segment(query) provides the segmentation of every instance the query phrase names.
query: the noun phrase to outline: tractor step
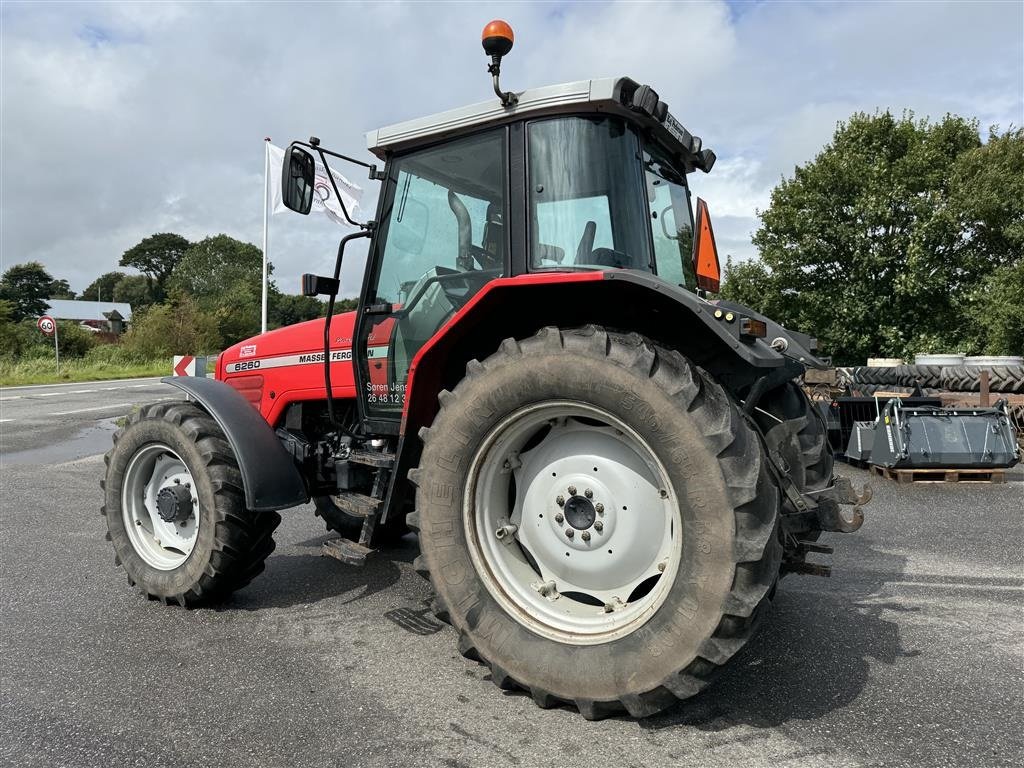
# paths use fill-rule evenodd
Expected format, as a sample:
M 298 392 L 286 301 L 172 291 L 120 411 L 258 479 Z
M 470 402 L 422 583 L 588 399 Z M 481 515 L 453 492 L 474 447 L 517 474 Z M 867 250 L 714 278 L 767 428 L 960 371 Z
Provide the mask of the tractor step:
M 339 537 L 326 541 L 322 546 L 322 554 L 336 559 L 348 565 L 359 566 L 365 565 L 366 558 L 375 551 L 351 540 Z
M 395 454 L 389 452 L 354 449 L 349 454 L 346 461 L 353 463 L 384 469 L 392 467 L 394 463 Z
M 331 497 L 337 507 L 342 510 L 355 516 L 362 517 L 367 517 L 374 514 L 378 509 L 383 500 L 351 491 L 340 491 Z

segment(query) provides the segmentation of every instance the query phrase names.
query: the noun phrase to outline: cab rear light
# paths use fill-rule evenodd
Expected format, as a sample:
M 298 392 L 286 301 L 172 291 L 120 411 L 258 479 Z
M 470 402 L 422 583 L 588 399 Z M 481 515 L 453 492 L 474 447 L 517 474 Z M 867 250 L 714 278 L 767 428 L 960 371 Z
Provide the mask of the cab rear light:
M 247 375 L 230 377 L 225 382 L 234 388 L 254 407 L 259 410 L 263 394 L 264 380 L 263 375 Z

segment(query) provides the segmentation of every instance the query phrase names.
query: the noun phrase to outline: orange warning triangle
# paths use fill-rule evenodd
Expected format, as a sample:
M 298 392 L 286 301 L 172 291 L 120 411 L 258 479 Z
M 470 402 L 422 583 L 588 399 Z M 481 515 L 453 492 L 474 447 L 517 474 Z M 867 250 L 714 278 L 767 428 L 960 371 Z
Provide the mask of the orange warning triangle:
M 693 260 L 699 288 L 712 292 L 718 292 L 720 287 L 720 265 L 713 231 L 707 205 L 703 199 L 698 198 L 697 205 L 696 227 L 697 231 Z

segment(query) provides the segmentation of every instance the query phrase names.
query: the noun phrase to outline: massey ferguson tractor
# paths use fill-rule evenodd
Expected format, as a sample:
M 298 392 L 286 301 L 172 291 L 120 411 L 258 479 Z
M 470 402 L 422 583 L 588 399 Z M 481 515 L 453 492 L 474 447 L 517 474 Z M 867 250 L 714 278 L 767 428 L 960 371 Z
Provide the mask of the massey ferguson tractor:
M 496 99 L 370 132 L 367 145 L 384 170 L 324 149 L 317 138 L 291 144 L 285 154 L 282 195 L 289 209 L 308 214 L 316 191 L 315 160 L 357 163 L 382 183 L 375 217 L 341 240 L 332 276 L 303 275 L 304 294 L 328 296 L 328 317 L 282 328 L 239 343 L 221 354 L 214 378 L 166 378 L 186 399 L 143 407 L 116 436 L 106 459 L 105 514 L 110 539 L 130 584 L 151 598 L 188 607 L 221 601 L 262 572 L 282 510 L 311 502 L 337 537 L 324 551 L 353 566 L 410 531 L 418 535 L 416 569 L 432 582 L 435 614 L 454 628 L 462 655 L 488 666 L 499 688 L 526 690 L 541 707 L 572 705 L 588 720 L 619 712 L 646 717 L 702 690 L 753 635 L 785 573 L 829 574 L 807 555 L 833 551 L 818 541 L 821 531 L 855 532 L 868 496 L 835 476 L 824 423 L 794 380 L 809 366 L 820 367 L 813 340 L 742 306 L 711 297 L 719 288 L 719 264 L 707 205 L 690 197 L 688 174 L 710 171 L 717 156 L 679 123 L 653 88 L 624 77 L 576 82 L 513 93 L 499 87 L 500 60 L 513 47 L 512 29 L 496 20 L 482 34 Z M 369 252 L 357 312 L 333 314 L 345 246 L 356 238 L 369 238 Z

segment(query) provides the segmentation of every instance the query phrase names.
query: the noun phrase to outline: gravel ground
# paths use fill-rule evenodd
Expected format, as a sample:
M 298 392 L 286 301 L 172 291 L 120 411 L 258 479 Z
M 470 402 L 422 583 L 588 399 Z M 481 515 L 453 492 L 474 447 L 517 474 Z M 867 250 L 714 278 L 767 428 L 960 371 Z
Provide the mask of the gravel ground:
M 636 722 L 626 717 L 590 723 L 567 709 L 539 710 L 526 695 L 498 691 L 484 668 L 457 655 L 454 633 L 427 612 L 428 587 L 413 571 L 414 537 L 359 570 L 318 555 L 324 534 L 310 508 L 287 511 L 265 574 L 219 609 L 184 610 L 148 602 L 130 589 L 103 535 L 98 482 L 104 465 L 95 454 L 71 461 L 40 446 L 28 462 L 24 435 L 15 453 L 3 454 L 0 484 L 0 762 L 12 766 L 279 766 L 283 765 L 494 766 L 645 766 L 1017 766 L 1024 760 L 1024 472 L 1017 468 L 1006 485 L 931 485 L 907 487 L 874 478 L 875 495 L 860 533 L 823 537 L 837 548 L 832 579 L 790 576 L 781 583 L 772 618 L 713 688 L 661 715 Z M 76 446 L 110 438 L 96 423 L 79 426 Z M 860 482 L 867 473 L 842 466 Z

